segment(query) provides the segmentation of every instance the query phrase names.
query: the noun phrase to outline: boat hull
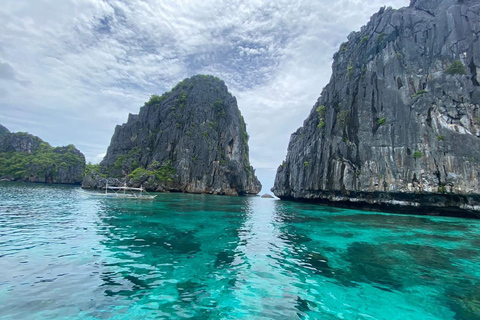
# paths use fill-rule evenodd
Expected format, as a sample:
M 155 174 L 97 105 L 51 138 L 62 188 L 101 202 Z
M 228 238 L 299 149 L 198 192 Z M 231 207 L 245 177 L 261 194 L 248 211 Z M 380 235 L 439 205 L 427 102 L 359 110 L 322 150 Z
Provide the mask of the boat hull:
M 86 196 L 94 198 L 102 198 L 123 199 L 127 199 L 148 200 L 152 200 L 157 196 L 155 195 L 140 195 L 126 194 L 106 193 L 92 192 L 88 192 L 81 190 L 79 192 Z

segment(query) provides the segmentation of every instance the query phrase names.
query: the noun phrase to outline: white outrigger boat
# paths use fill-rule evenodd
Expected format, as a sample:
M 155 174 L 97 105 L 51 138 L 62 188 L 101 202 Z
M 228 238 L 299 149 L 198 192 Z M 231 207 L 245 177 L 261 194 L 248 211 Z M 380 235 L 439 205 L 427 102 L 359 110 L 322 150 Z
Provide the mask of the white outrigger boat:
M 138 188 L 128 187 L 125 185 L 121 187 L 117 187 L 109 186 L 106 184 L 104 193 L 94 192 L 88 192 L 82 191 L 83 194 L 93 197 L 111 198 L 128 199 L 154 199 L 157 195 L 152 195 L 147 192 L 143 187 Z

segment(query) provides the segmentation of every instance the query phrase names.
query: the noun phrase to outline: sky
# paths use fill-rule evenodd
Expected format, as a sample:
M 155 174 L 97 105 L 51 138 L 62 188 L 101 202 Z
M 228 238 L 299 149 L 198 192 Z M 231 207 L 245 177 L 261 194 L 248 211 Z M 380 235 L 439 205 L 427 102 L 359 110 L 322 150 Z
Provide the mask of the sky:
M 351 31 L 358 31 L 381 6 L 397 8 L 409 5 L 409 0 L 279 0 L 274 2 L 255 0 L 174 0 L 1 0 L 0 13 L 0 123 L 13 132 L 29 132 L 56 146 L 73 144 L 85 154 L 87 161 L 98 163 L 103 158 L 116 125 L 126 122 L 129 113 L 138 113 L 139 109 L 150 96 L 168 91 L 179 81 L 196 74 L 212 74 L 222 79 L 236 98 L 246 122 L 250 140 L 250 160 L 267 191 L 272 185 L 276 169 L 285 157 L 290 134 L 301 126 L 331 75 L 332 56 Z

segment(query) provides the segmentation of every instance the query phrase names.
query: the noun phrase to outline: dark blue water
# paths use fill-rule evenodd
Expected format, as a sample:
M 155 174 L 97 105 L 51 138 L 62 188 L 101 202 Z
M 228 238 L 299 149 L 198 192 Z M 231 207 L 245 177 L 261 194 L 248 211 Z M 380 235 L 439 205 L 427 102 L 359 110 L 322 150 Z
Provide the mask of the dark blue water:
M 476 220 L 392 215 L 340 209 L 254 197 L 233 197 L 183 194 L 161 194 L 153 201 L 94 199 L 82 195 L 77 188 L 13 183 L 0 183 L 0 319 L 358 319 L 480 319 L 480 222 Z

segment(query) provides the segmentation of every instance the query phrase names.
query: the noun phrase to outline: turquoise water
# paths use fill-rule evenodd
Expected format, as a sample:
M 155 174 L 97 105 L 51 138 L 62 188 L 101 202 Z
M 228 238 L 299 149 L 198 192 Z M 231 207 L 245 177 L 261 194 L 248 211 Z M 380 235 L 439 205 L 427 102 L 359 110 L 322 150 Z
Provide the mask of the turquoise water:
M 253 197 L 236 197 L 178 194 L 159 194 L 155 201 L 143 201 L 87 198 L 72 187 L 21 184 L 0 182 L 0 319 L 351 319 L 480 319 L 480 220 L 424 217 L 372 213 Z

